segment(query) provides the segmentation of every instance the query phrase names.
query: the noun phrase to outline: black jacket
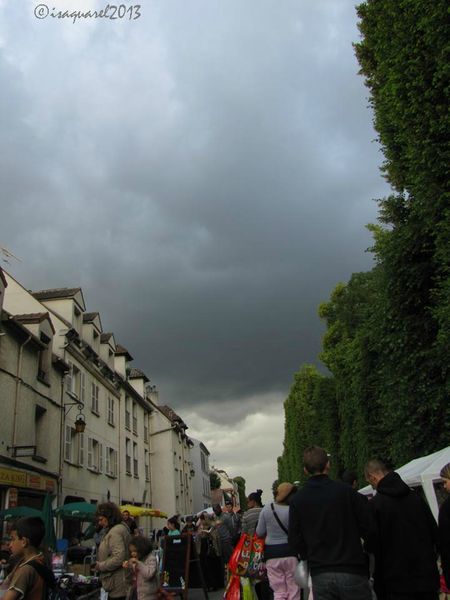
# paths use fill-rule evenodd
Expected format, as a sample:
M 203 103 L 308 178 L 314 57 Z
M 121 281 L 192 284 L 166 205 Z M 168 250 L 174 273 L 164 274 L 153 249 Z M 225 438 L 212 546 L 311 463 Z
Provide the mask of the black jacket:
M 377 493 L 369 504 L 373 512 L 376 528 L 374 536 L 367 542 L 366 549 L 375 554 L 375 568 L 374 581 L 376 594 L 382 596 L 387 592 L 391 593 L 398 592 L 408 593 L 435 592 L 439 589 L 439 576 L 437 566 L 437 524 L 428 506 L 419 494 L 408 487 L 396 472 L 389 472 L 378 484 Z
M 324 572 L 343 572 L 367 575 L 367 560 L 362 548 L 361 538 L 369 535 L 371 528 L 371 515 L 366 498 L 344 483 L 331 480 L 327 475 L 317 475 L 310 478 L 302 489 L 298 491 L 291 501 L 290 505 L 288 541 L 291 547 L 303 559 L 307 559 L 312 575 Z
M 443 573 L 447 587 L 450 587 L 450 497 L 445 500 L 440 509 L 439 516 L 439 547 L 441 558 L 441 564 Z

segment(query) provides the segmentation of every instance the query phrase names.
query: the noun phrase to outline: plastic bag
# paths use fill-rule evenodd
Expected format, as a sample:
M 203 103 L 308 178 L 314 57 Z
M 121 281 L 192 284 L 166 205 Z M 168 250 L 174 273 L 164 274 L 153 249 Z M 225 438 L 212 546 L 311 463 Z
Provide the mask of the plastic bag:
M 294 579 L 299 588 L 305 589 L 309 587 L 309 571 L 307 561 L 301 560 L 296 567 L 294 575 Z
M 241 600 L 241 586 L 240 577 L 236 575 L 232 575 L 229 579 L 223 596 L 225 600 Z
M 265 543 L 264 539 L 254 535 L 252 539 L 252 548 L 251 557 L 248 566 L 246 575 L 252 579 L 263 580 L 267 580 L 267 573 L 266 566 L 264 560 L 264 547 Z
M 257 599 L 254 587 L 251 582 L 250 579 L 243 577 L 240 578 L 241 588 L 241 599 L 244 600 L 257 600 Z
M 234 574 L 238 574 L 238 563 L 240 559 L 243 546 L 247 537 L 245 534 L 242 534 L 240 539 L 235 547 L 228 563 L 228 569 L 230 573 Z

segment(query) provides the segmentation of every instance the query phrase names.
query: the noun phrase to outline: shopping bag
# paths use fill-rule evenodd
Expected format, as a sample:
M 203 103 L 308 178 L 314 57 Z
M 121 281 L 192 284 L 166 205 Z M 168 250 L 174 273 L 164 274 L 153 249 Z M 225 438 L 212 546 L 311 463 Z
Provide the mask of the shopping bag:
M 242 550 L 246 539 L 246 534 L 242 534 L 241 537 L 235 547 L 228 563 L 228 568 L 229 572 L 233 574 L 237 574 L 238 570 L 238 563 L 240 559 Z
M 241 600 L 257 600 L 257 598 L 254 587 L 250 579 L 245 577 L 240 577 L 241 591 Z
M 250 562 L 252 556 L 253 542 L 253 538 L 246 534 L 242 534 L 240 542 L 242 539 L 242 545 L 240 550 L 240 554 L 237 563 L 237 568 L 236 573 L 243 577 L 248 577 L 247 573 Z
M 226 600 L 241 600 L 241 585 L 239 576 L 233 574 L 229 579 L 225 590 L 223 598 Z
M 294 579 L 296 583 L 299 588 L 309 588 L 309 571 L 307 561 L 303 560 L 300 560 L 296 567 L 294 575 Z
M 266 566 L 264 560 L 264 546 L 265 544 L 264 539 L 254 535 L 252 539 L 252 546 L 251 557 L 248 566 L 246 576 L 252 579 L 263 580 L 267 580 L 267 575 Z

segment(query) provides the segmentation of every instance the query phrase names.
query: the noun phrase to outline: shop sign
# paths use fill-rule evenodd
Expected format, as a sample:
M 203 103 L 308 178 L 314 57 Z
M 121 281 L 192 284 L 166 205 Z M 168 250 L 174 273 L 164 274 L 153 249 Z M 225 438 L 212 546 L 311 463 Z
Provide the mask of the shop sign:
M 38 475 L 32 475 L 28 474 L 28 487 L 35 489 L 40 489 L 41 487 L 41 477 Z
M 23 472 L 7 469 L 0 468 L 0 485 L 27 487 L 27 473 Z
M 10 469 L 6 469 L 0 468 L 0 485 L 35 489 L 38 490 L 44 490 L 52 493 L 55 489 L 55 481 L 49 478 L 43 477 L 39 475 Z

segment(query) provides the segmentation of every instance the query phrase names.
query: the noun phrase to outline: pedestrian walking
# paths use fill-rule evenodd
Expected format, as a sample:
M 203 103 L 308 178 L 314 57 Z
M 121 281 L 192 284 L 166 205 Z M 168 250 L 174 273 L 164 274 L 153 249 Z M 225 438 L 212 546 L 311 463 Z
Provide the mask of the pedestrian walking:
M 438 600 L 439 584 L 439 575 L 437 567 L 437 551 L 438 531 L 436 522 L 428 505 L 418 493 L 410 489 L 397 473 L 389 470 L 383 462 L 375 458 L 365 465 L 365 478 L 378 492 L 369 503 L 376 525 L 373 537 L 367 540 L 366 548 L 375 555 L 374 587 L 378 600 Z
M 360 540 L 369 536 L 371 532 L 371 516 L 366 498 L 359 494 L 350 486 L 341 482 L 331 480 L 328 475 L 330 467 L 329 456 L 323 448 L 312 446 L 305 450 L 303 457 L 304 469 L 309 478 L 303 488 L 298 491 L 290 501 L 288 539 L 291 546 L 302 560 L 307 560 L 311 575 L 314 600 L 371 600 L 372 595 L 369 585 L 367 563 Z
M 295 569 L 298 563 L 295 552 L 290 547 L 288 543 L 289 505 L 291 499 L 297 491 L 297 487 L 287 482 L 278 486 L 274 503 L 266 504 L 260 512 L 256 531 L 257 536 L 265 537 L 264 555 L 270 586 L 273 591 L 275 600 L 300 600 L 300 591 L 294 579 Z

